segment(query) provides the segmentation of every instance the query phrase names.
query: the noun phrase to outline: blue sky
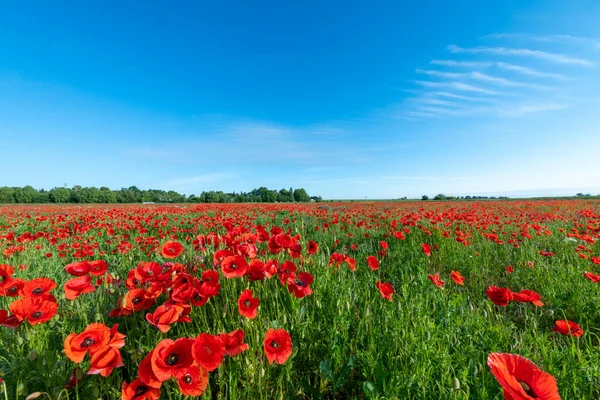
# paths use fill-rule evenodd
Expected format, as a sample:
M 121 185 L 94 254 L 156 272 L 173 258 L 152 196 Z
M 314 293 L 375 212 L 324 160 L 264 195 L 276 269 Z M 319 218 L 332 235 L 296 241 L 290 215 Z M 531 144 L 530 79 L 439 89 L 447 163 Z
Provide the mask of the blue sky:
M 600 1 L 397 1 L 207 2 L 122 2 L 8 1 L 0 3 L 0 185 L 49 188 L 65 185 L 155 188 L 198 194 L 204 190 L 247 191 L 263 185 L 273 189 L 302 187 L 325 198 L 395 198 L 438 194 L 547 195 L 600 192 L 600 29 Z

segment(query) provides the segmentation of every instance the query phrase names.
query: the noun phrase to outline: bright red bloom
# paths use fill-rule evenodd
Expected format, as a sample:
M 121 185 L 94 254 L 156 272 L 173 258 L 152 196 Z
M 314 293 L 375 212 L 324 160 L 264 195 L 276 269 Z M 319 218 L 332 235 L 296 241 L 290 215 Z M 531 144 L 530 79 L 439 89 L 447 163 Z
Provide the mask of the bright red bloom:
M 429 244 L 425 243 L 423 243 L 421 247 L 422 248 L 422 252 L 426 254 L 429 258 L 431 255 L 431 246 Z
M 444 286 L 445 282 L 441 280 L 439 274 L 437 273 L 434 275 L 428 275 L 428 279 L 435 285 L 442 289 L 443 289 L 443 284 Z
M 293 293 L 296 298 L 302 298 L 311 294 L 312 294 L 312 290 L 310 287 L 314 280 L 314 277 L 310 273 L 304 272 L 300 272 L 295 279 L 291 278 L 288 282 L 288 289 L 290 293 Z
M 114 368 L 118 368 L 124 366 L 124 364 L 119 350 L 110 346 L 106 346 L 92 354 L 90 368 L 87 373 L 88 375 L 99 374 L 106 378 L 111 374 Z
M 245 289 L 241 294 L 238 300 L 238 310 L 241 315 L 247 318 L 252 319 L 256 317 L 258 312 L 259 299 L 253 297 L 253 293 L 250 289 Z
M 558 390 L 554 377 L 538 368 L 533 362 L 519 355 L 502 353 L 491 353 L 488 358 L 487 363 L 491 371 L 504 390 L 504 398 L 507 400 L 530 400 L 534 399 L 545 400 L 560 400 L 560 396 Z
M 226 257 L 225 257 L 221 263 L 221 270 L 224 276 L 229 279 L 244 276 L 248 271 L 249 267 L 243 256 L 235 255 Z
M 382 298 L 389 300 L 391 303 L 392 299 L 392 295 L 395 293 L 393 288 L 391 284 L 386 282 L 387 283 L 382 283 L 379 279 L 376 283 L 377 288 L 379 289 L 381 294 Z
M 88 351 L 92 354 L 109 344 L 111 334 L 110 329 L 101 323 L 90 324 L 81 334 L 73 333 L 69 334 L 65 339 L 64 344 L 64 352 L 70 360 L 76 363 L 81 363 Z
M 20 324 L 20 322 L 18 318 L 14 315 L 9 315 L 7 311 L 5 310 L 0 310 L 0 326 L 9 327 L 7 328 L 16 329 Z
M 9 309 L 20 321 L 27 320 L 32 325 L 46 322 L 56 315 L 58 308 L 58 304 L 54 301 L 41 296 L 34 297 L 24 297 L 17 300 L 10 304 Z
M 309 242 L 308 240 L 307 253 L 309 255 L 317 254 L 315 253 L 319 250 L 319 245 L 314 241 L 310 240 Z
M 263 345 L 266 356 L 270 364 L 274 362 L 278 364 L 284 364 L 288 359 L 292 353 L 292 340 L 288 332 L 280 328 L 275 330 L 271 328 L 266 333 Z
M 102 260 L 97 260 L 89 262 L 90 268 L 90 274 L 94 276 L 100 276 L 106 273 L 108 268 L 108 264 L 104 261 Z
M 2 290 L 5 284 L 9 283 L 8 282 L 11 278 L 14 273 L 14 267 L 11 266 L 7 264 L 0 264 L 0 290 Z
M 485 292 L 492 302 L 498 306 L 506 306 L 514 299 L 513 292 L 506 288 L 502 288 L 495 286 L 490 286 Z
M 387 250 L 389 247 L 388 243 L 385 241 L 380 241 L 379 243 L 382 248 L 382 249 Z
M 367 263 L 369 267 L 372 271 L 374 271 L 378 270 L 379 266 L 379 263 L 378 259 L 374 256 L 368 256 L 367 259 Z
M 31 297 L 32 296 L 40 296 L 51 291 L 57 287 L 56 282 L 51 279 L 42 277 L 40 278 L 36 278 L 26 283 L 23 288 L 21 292 L 23 296 Z
M 180 321 L 181 317 L 186 316 L 189 311 L 189 305 L 187 311 L 184 306 L 171 301 L 167 301 L 156 309 L 153 313 L 146 314 L 146 320 L 151 324 L 157 327 L 161 332 L 166 333 L 171 329 L 170 325 L 176 322 Z
M 69 264 L 65 266 L 65 271 L 71 275 L 78 277 L 87 275 L 90 271 L 91 266 L 89 262 L 87 261 L 79 261 L 81 262 L 76 262 Z
M 170 339 L 166 339 L 160 342 L 154 350 L 151 360 L 151 364 L 154 375 L 159 381 L 165 381 L 173 377 L 177 378 L 181 377 L 194 362 L 192 355 L 192 347 L 194 340 L 190 338 L 180 338 L 174 341 Z
M 508 273 L 512 273 L 514 272 L 514 268 L 511 266 L 506 266 L 506 268 L 505 268 Z
M 152 361 L 153 355 L 155 350 L 151 350 L 141 362 L 138 367 L 138 375 L 140 380 L 146 385 L 155 388 L 160 388 L 163 382 L 157 378 L 153 371 L 152 366 Z
M 451 271 L 451 278 L 454 282 L 454 283 L 459 285 L 464 286 L 464 282 L 465 278 L 461 275 L 459 271 Z
M 225 345 L 219 336 L 211 335 L 206 333 L 202 333 L 196 337 L 192 347 L 192 352 L 194 360 L 200 365 L 208 370 L 209 372 L 214 370 L 220 366 L 225 354 Z
M 540 307 L 545 304 L 541 301 L 541 296 L 537 292 L 530 290 L 524 289 L 517 293 L 513 292 L 513 297 L 515 301 L 520 302 L 530 302 L 536 306 Z
M 245 332 L 239 329 L 228 333 L 222 333 L 219 335 L 225 347 L 225 354 L 229 356 L 235 356 L 245 351 L 249 348 L 249 344 L 243 343 Z
M 566 335 L 570 336 L 579 337 L 583 335 L 584 331 L 577 323 L 567 320 L 555 320 L 555 325 L 551 331 L 556 332 Z
M 0 287 L 0 297 L 2 296 L 15 297 L 19 296 L 23 288 L 27 282 L 23 279 L 19 278 L 11 278 L 6 281 L 4 286 Z
M 195 364 L 187 369 L 178 379 L 178 383 L 181 394 L 187 396 L 200 396 L 205 390 L 208 384 L 208 373 L 206 369 Z
M 74 300 L 82 294 L 84 294 L 96 291 L 95 287 L 91 284 L 91 277 L 89 275 L 73 278 L 66 282 L 64 286 L 64 290 L 65 296 L 67 300 Z
M 600 283 L 600 275 L 596 275 L 592 273 L 588 272 L 584 272 L 584 274 L 583 274 L 585 277 L 593 282 L 598 283 Z
M 151 387 L 143 383 L 139 378 L 130 383 L 123 382 L 122 387 L 122 400 L 155 400 L 159 399 L 161 393 L 160 389 Z
M 178 242 L 174 241 L 168 241 L 163 244 L 161 251 L 162 256 L 166 258 L 175 258 L 182 254 L 184 249 L 182 244 Z

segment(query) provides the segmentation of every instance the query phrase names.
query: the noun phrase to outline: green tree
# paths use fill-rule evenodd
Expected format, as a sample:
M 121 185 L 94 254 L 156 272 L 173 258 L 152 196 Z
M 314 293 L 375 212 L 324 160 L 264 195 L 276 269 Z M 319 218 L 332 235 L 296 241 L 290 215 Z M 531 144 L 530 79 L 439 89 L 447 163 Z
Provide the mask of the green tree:
M 67 188 L 59 187 L 58 188 L 54 188 L 49 191 L 49 197 L 51 202 L 56 203 L 66 203 L 70 201 L 71 195 L 71 190 Z
M 5 187 L 0 187 L 0 203 L 5 203 L 3 204 L 11 203 L 15 203 L 16 199 L 15 198 L 15 189 L 10 187 L 4 186 Z
M 299 189 L 295 189 L 293 193 L 294 201 L 299 202 L 309 202 L 310 198 L 308 194 L 305 189 L 301 188 Z
M 429 200 L 429 197 L 427 195 L 423 195 L 422 198 L 423 201 L 425 201 Z

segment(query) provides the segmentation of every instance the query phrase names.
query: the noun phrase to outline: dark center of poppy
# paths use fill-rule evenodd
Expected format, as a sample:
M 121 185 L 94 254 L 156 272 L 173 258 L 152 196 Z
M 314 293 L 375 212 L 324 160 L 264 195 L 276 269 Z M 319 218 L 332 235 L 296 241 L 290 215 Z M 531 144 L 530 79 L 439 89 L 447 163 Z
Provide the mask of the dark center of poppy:
M 34 319 L 38 319 L 42 317 L 43 313 L 41 311 L 37 311 L 33 313 L 32 316 Z
M 174 248 L 169 248 L 168 251 L 169 252 L 172 254 L 175 254 L 176 253 L 176 249 Z
M 142 298 L 140 297 L 136 297 L 132 299 L 132 303 L 135 305 L 136 305 L 142 302 Z
M 297 279 L 299 280 L 296 280 L 295 284 L 298 286 L 302 287 L 306 285 L 305 284 L 302 280 Z
M 273 340 L 270 344 L 270 346 L 276 349 L 279 348 L 279 343 L 277 341 Z
M 520 381 L 518 381 L 522 388 L 526 394 L 533 398 L 538 398 L 538 397 L 534 391 L 529 386 L 527 383 Z
M 93 338 L 88 337 L 81 343 L 81 347 L 84 348 L 88 348 L 93 344 L 96 342 L 92 339 Z
M 4 283 L 6 279 L 6 276 L 2 275 L 0 275 L 0 283 Z
M 199 302 L 200 300 L 201 302 L 202 298 L 199 294 L 196 293 L 193 298 L 195 302 L 196 301 Z
M 13 286 L 11 287 L 6 291 L 10 294 L 13 294 L 17 292 L 17 287 Z
M 289 275 L 290 274 L 290 270 L 288 269 L 286 269 L 285 268 L 284 273 Z
M 135 397 L 139 397 L 143 395 L 148 391 L 148 387 L 144 385 L 140 385 L 136 387 L 134 399 Z
M 43 291 L 42 289 L 38 287 L 39 288 L 35 288 L 32 292 L 32 294 L 37 295 L 41 294 Z
M 245 307 L 250 307 L 251 305 L 251 304 L 250 300 L 245 300 L 243 303 Z
M 166 361 L 169 366 L 172 366 L 176 364 L 179 360 L 179 355 L 175 353 L 171 353 L 167 358 L 167 360 Z
M 189 385 L 193 382 L 193 379 L 191 375 L 190 374 L 186 374 L 183 378 L 183 382 Z
M 140 281 L 136 278 L 134 278 L 133 281 L 134 284 L 136 285 L 140 283 Z
M 230 268 L 233 270 L 236 270 L 237 268 L 236 264 L 231 264 Z
M 147 275 L 152 276 L 153 274 L 153 272 L 151 271 L 147 271 Z

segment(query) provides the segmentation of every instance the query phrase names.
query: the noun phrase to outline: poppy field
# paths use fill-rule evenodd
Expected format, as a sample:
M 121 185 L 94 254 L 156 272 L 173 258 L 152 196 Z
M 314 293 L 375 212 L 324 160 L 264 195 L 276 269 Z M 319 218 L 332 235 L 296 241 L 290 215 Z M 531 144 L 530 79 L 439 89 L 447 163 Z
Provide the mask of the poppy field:
M 0 206 L 0 399 L 176 399 L 199 396 L 210 399 L 600 399 L 600 201 L 589 200 L 518 201 L 413 202 L 76 206 Z

